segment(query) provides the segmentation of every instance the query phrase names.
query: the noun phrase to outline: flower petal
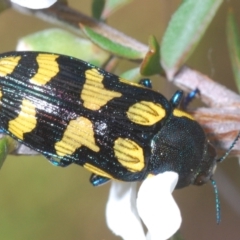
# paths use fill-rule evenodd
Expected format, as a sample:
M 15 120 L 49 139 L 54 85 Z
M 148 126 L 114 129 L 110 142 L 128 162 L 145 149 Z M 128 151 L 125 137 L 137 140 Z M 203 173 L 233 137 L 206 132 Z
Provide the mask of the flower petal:
M 47 8 L 54 4 L 57 0 L 11 0 L 12 2 L 17 4 L 23 7 L 31 8 L 32 9 L 38 9 Z
M 114 181 L 112 180 L 109 196 L 109 198 L 106 209 L 106 218 L 108 227 L 117 235 L 121 236 L 125 240 L 131 240 L 135 239 L 140 240 L 146 240 L 141 221 L 137 213 L 136 204 L 136 197 L 137 183 L 127 183 Z
M 180 211 L 172 196 L 172 192 L 177 184 L 178 178 L 178 174 L 174 172 L 165 172 L 153 177 L 147 178 L 142 184 L 140 188 L 138 193 L 137 206 L 138 212 L 144 223 L 148 229 L 148 234 L 147 239 L 156 240 L 165 240 L 172 236 L 179 228 L 182 221 Z

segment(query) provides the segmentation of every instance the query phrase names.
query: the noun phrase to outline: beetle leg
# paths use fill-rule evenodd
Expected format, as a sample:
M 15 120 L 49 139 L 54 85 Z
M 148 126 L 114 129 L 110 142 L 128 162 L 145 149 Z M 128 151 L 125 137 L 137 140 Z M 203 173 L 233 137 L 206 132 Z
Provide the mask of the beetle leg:
M 141 79 L 139 82 L 139 84 L 145 87 L 152 89 L 152 83 L 150 79 Z
M 66 167 L 70 165 L 71 163 L 72 165 L 72 162 L 64 160 L 57 161 L 59 160 L 54 159 L 54 157 L 48 156 L 43 154 L 44 156 L 45 157 L 46 157 L 49 162 L 55 166 Z
M 96 174 L 92 174 L 90 178 L 90 183 L 94 186 L 100 186 L 108 182 L 110 179 Z
M 183 91 L 178 90 L 178 91 L 175 92 L 175 93 L 170 100 L 171 101 L 169 101 L 173 108 L 173 109 L 177 107 L 180 103 L 183 97 Z
M 195 95 L 199 95 L 200 97 L 200 91 L 197 87 L 196 89 L 190 92 L 184 97 L 182 103 L 181 101 L 181 105 L 182 109 L 183 109 L 185 110 L 193 99 L 197 96 Z

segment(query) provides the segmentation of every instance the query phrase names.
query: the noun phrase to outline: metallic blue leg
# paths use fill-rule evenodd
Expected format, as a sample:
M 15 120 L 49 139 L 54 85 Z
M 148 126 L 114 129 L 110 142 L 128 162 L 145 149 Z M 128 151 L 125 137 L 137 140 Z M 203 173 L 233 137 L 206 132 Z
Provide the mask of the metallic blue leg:
M 43 154 L 51 164 L 55 165 L 53 166 L 65 167 L 69 166 L 69 165 L 73 163 L 68 161 L 62 160 L 57 160 L 53 157 L 46 155 Z
M 152 89 L 152 84 L 150 79 L 141 79 L 139 82 L 139 84 L 144 86 L 145 87 Z
M 178 107 L 183 97 L 183 91 L 178 90 L 178 91 L 175 92 L 175 93 L 170 100 L 171 101 L 169 101 L 173 108 L 174 108 Z
M 181 105 L 183 109 L 186 109 L 190 103 L 196 96 L 196 95 L 200 95 L 200 92 L 198 88 L 196 88 L 196 89 L 187 94 L 188 95 L 184 98 L 183 99 L 182 103 Z
M 108 182 L 110 179 L 105 177 L 94 174 L 92 174 L 90 178 L 90 181 L 93 186 L 100 186 Z

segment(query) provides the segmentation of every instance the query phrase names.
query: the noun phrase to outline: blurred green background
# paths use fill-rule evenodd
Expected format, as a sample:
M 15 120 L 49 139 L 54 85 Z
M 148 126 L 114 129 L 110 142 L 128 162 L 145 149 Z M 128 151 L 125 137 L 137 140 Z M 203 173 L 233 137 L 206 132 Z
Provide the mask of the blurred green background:
M 52 239 L 64 240 L 68 239 L 75 240 L 79 239 L 84 240 L 109 240 L 120 239 L 112 234 L 105 224 L 105 207 L 108 195 L 109 184 L 98 188 L 93 188 L 88 181 L 90 174 L 85 170 L 78 166 L 73 165 L 64 169 L 55 167 L 50 164 L 42 157 L 9 157 L 2 167 L 0 174 L 0 239 L 11 240 L 29 239 L 33 240 Z M 213 189 L 210 184 L 200 187 L 189 187 L 182 190 L 175 191 L 174 196 L 181 209 L 183 220 L 181 230 L 185 239 L 203 240 L 201 239 L 240 240 L 240 168 L 237 159 L 227 159 L 218 169 L 215 177 L 220 193 L 222 220 L 221 224 L 217 227 L 215 217 L 215 201 Z M 240 26 L 240 19 L 239 14 L 240 4 L 239 0 L 229 0 L 224 2 L 200 44 L 188 62 L 191 67 L 226 85 L 231 89 L 236 90 L 228 54 L 225 29 L 227 8 L 231 6 L 236 10 L 237 20 Z M 180 2 L 176 0 L 135 0 L 126 7 L 121 9 L 108 19 L 108 24 L 146 44 L 147 44 L 149 34 L 153 34 L 160 40 L 172 14 Z M 30 16 L 23 15 L 13 10 L 8 10 L 0 14 L 0 33 L 1 39 L 0 52 L 14 50 L 18 39 L 28 34 L 55 26 Z M 83 0 L 69 0 L 69 5 L 82 12 L 90 15 L 91 1 Z M 173 87 L 164 82 L 156 88 L 165 95 L 170 96 L 173 91 Z M 118 72 L 128 69 L 129 65 L 125 60 L 119 67 Z

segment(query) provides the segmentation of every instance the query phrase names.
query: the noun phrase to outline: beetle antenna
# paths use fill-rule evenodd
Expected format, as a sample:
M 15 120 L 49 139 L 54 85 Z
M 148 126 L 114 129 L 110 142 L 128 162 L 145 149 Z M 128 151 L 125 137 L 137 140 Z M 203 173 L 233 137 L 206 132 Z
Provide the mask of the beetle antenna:
M 214 189 L 215 197 L 216 216 L 217 225 L 218 224 L 219 224 L 221 220 L 221 209 L 220 204 L 219 195 L 217 187 L 215 180 L 211 179 L 210 180 L 212 185 Z M 240 130 L 238 134 L 236 137 L 229 148 L 222 157 L 217 160 L 217 162 L 222 162 L 229 154 L 237 142 L 240 137 Z
M 229 154 L 233 148 L 240 137 L 240 130 L 238 134 L 236 137 L 229 148 L 222 157 L 217 160 L 217 162 L 222 162 Z
M 219 224 L 221 220 L 221 209 L 220 204 L 219 195 L 217 187 L 215 180 L 211 179 L 211 183 L 214 189 L 215 197 L 215 202 L 216 214 L 216 218 L 217 224 Z

